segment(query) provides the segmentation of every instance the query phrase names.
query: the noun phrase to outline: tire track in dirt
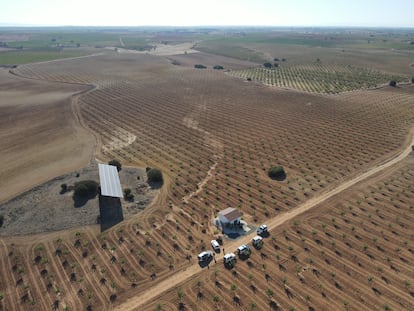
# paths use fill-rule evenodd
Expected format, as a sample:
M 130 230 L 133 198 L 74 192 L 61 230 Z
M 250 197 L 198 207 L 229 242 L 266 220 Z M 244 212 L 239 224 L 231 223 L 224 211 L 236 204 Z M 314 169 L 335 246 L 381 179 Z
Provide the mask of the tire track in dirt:
M 76 306 L 83 305 L 72 286 L 66 282 L 67 279 L 65 271 L 65 278 L 62 274 L 62 268 L 57 266 L 58 259 L 50 259 L 50 263 L 56 276 L 53 281 L 53 285 L 57 285 L 57 281 L 60 281 L 59 288 L 64 288 L 65 293 L 66 305 L 70 306 L 72 309 L 76 309 Z M 55 256 L 51 250 L 54 245 L 52 241 L 47 245 L 45 242 L 45 250 L 48 258 L 52 258 Z
M 85 263 L 85 259 L 78 255 L 78 250 L 76 249 L 71 245 L 67 243 L 66 246 L 70 252 L 75 258 L 78 263 L 77 268 L 81 270 L 83 274 L 82 273 L 82 278 L 88 282 L 94 289 L 95 287 L 94 295 L 95 293 L 95 299 L 97 298 L 101 303 L 102 307 L 103 306 L 107 303 L 108 299 L 106 299 L 105 292 L 101 289 L 103 288 L 94 286 L 93 277 L 90 276 L 90 272 L 86 270 Z M 82 262 L 82 258 L 83 259 L 84 262 Z M 70 286 L 73 287 L 74 289 L 74 286 Z
M 323 202 L 362 181 L 367 179 L 377 173 L 382 171 L 403 160 L 413 152 L 412 147 L 414 144 L 414 127 L 410 132 L 409 137 L 406 142 L 409 142 L 401 152 L 383 163 L 376 166 L 352 179 L 345 182 L 333 189 L 309 200 L 293 210 L 287 212 L 272 219 L 267 223 L 269 230 L 271 230 L 283 224 L 297 216 L 306 212 Z M 196 263 L 186 269 L 184 269 L 166 280 L 161 282 L 150 288 L 141 295 L 137 297 L 133 297 L 118 306 L 113 310 L 136 310 L 159 295 L 167 290 L 184 282 L 195 274 L 200 273 L 200 268 Z M 231 250 L 236 249 L 238 245 L 249 243 L 252 235 L 252 233 L 236 241 L 230 242 L 226 244 L 226 248 Z M 220 260 L 223 255 L 222 253 L 215 259 Z
M 13 284 L 15 284 L 16 280 L 12 272 L 11 271 L 12 265 L 10 259 L 8 255 L 9 252 L 7 247 L 4 241 L 0 239 L 1 248 L 5 250 L 4 252 L 5 253 L 1 252 L 0 253 L 5 255 L 0 256 L 0 261 L 2 270 L 1 275 L 2 275 L 6 276 L 2 279 L 4 280 L 8 280 L 8 282 L 13 281 Z M 10 308 L 6 308 L 8 303 L 12 306 L 10 309 L 11 310 L 19 310 L 19 308 L 16 303 L 19 299 L 13 299 L 13 297 L 18 293 L 14 290 L 12 290 L 12 287 L 8 287 L 6 292 L 4 293 L 4 297 L 1 305 L 5 306 L 5 310 L 9 310 Z M 7 255 L 7 259 L 5 261 L 5 259 Z
M 97 266 L 98 270 L 103 268 L 108 272 L 113 272 L 110 276 L 113 282 L 117 284 L 122 287 L 122 286 L 126 287 L 127 283 L 123 281 L 123 280 L 119 278 L 119 272 L 114 269 L 112 269 L 110 261 L 110 255 L 105 253 L 101 247 L 100 241 L 99 241 L 97 237 L 93 236 L 94 235 L 87 231 L 86 230 L 85 234 L 88 235 L 88 241 L 90 241 L 92 247 L 94 252 L 94 254 L 96 257 Z M 111 246 L 107 245 L 108 249 Z
M 39 301 L 42 305 L 41 310 L 46 310 L 52 307 L 52 301 L 50 295 L 43 295 L 43 291 L 39 284 L 39 280 L 40 272 L 38 276 L 36 272 L 38 266 L 34 263 L 35 253 L 35 248 L 38 246 L 34 244 L 31 248 L 27 249 L 27 251 L 24 256 L 26 263 L 31 263 L 31 266 L 27 265 L 26 275 L 27 283 L 30 287 L 29 287 L 31 295 L 33 299 L 36 303 L 35 307 L 39 307 Z
M 214 176 L 214 172 L 218 164 L 218 162 L 215 162 L 210 168 L 208 172 L 207 171 L 207 176 L 200 182 L 197 185 L 197 190 L 190 193 L 184 197 L 182 199 L 183 202 L 187 204 L 188 204 L 192 197 L 197 195 L 201 193 L 203 191 L 204 187 L 208 182 Z

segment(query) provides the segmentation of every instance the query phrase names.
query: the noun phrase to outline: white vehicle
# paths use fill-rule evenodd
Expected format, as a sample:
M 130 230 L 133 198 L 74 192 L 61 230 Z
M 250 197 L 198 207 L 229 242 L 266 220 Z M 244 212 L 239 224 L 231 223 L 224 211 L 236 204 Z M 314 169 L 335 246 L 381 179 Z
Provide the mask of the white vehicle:
M 257 248 L 261 248 L 263 245 L 263 238 L 260 236 L 255 236 L 252 240 L 253 246 Z
M 249 256 L 251 253 L 250 247 L 249 246 L 244 244 L 244 245 L 239 246 L 237 249 L 238 255 L 241 256 Z
M 264 224 L 260 226 L 257 230 L 257 234 L 260 235 L 266 234 L 268 231 L 267 225 Z
M 235 254 L 233 253 L 229 253 L 225 255 L 224 254 L 223 261 L 224 259 L 224 264 L 229 264 L 233 263 L 237 260 Z
M 220 246 L 219 243 L 215 240 L 211 240 L 211 245 L 213 249 L 217 252 L 221 251 L 220 250 Z
M 210 251 L 205 251 L 201 252 L 198 256 L 198 258 L 197 256 L 199 262 L 207 261 L 213 258 L 213 253 Z

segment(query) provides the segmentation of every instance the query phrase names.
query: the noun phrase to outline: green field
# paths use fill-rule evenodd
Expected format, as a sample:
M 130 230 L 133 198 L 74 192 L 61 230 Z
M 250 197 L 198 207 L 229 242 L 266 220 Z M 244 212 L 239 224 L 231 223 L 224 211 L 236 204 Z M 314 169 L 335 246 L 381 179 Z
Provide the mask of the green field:
M 391 80 L 402 81 L 408 81 L 408 77 L 391 75 L 377 71 L 368 69 L 349 66 L 331 65 L 326 65 L 319 63 L 309 64 L 310 65 L 283 67 L 269 69 L 261 67 L 232 71 L 229 72 L 230 75 L 244 79 L 260 82 L 268 85 L 286 88 L 290 88 L 308 92 L 332 94 L 360 89 L 372 88 L 387 83 Z

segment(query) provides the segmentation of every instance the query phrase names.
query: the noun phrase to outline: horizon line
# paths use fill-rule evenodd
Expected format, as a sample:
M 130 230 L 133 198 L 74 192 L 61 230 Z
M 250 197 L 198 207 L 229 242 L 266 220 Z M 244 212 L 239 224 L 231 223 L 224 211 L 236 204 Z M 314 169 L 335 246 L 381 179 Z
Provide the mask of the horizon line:
M 66 27 L 81 28 L 89 28 L 87 27 L 96 28 L 148 28 L 152 27 L 159 28 L 204 28 L 208 27 L 223 28 L 292 28 L 336 28 L 377 29 L 413 29 L 414 31 L 414 26 L 381 26 L 343 25 L 243 25 L 239 24 L 231 25 L 208 24 L 204 25 L 59 25 L 25 24 L 0 23 L 0 28 L 13 28 L 11 27 L 20 28 L 62 28 Z

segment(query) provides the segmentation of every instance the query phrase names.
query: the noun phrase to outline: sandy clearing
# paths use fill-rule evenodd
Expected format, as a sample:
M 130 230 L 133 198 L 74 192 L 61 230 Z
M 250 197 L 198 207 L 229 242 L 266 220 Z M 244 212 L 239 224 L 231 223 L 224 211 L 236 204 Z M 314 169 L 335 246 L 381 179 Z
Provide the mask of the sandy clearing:
M 118 53 L 129 53 L 148 54 L 162 56 L 167 56 L 183 54 L 198 53 L 198 51 L 193 49 L 193 47 L 195 43 L 193 42 L 189 42 L 187 43 L 183 43 L 174 45 L 162 44 L 155 44 L 155 48 L 150 51 L 141 51 L 119 48 L 117 49 Z
M 7 70 L 0 70 L 0 89 L 2 93 L 2 100 L 0 106 L 0 144 L 2 148 L 0 160 L 3 164 L 0 169 L 0 202 L 3 202 L 49 179 L 79 168 L 84 166 L 90 161 L 95 143 L 92 135 L 81 127 L 74 114 L 73 108 L 77 103 L 75 94 L 87 91 L 89 87 L 81 85 L 66 84 L 32 80 L 19 77 L 9 74 Z
M 413 152 L 412 147 L 414 144 L 414 129 L 412 129 L 409 134 L 411 138 L 405 147 L 402 152 L 383 163 L 378 165 L 359 175 L 341 184 L 337 187 L 329 191 L 311 199 L 301 205 L 297 208 L 276 217 L 267 222 L 270 231 L 299 215 L 308 211 L 321 203 L 366 179 L 396 164 L 404 159 Z M 167 290 L 178 285 L 191 277 L 195 274 L 201 271 L 199 265 L 195 264 L 178 272 L 171 277 L 155 285 L 144 292 L 140 295 L 131 298 L 115 308 L 114 310 L 137 310 L 146 303 L 158 296 Z M 251 234 L 235 241 L 226 243 L 226 249 L 231 250 L 235 249 L 239 245 L 249 243 L 251 238 L 256 233 L 251 233 Z M 219 261 L 223 255 L 222 253 L 215 258 Z

